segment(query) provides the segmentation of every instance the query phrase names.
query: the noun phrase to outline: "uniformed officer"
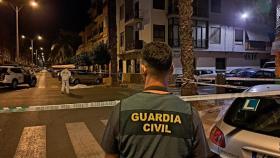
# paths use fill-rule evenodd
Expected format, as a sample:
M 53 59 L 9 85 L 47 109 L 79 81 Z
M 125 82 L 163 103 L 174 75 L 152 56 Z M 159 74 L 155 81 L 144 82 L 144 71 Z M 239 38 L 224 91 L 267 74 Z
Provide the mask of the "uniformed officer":
M 71 76 L 71 72 L 66 68 L 62 71 L 61 72 L 61 77 L 62 85 L 61 92 L 64 93 L 65 91 L 66 88 L 66 93 L 69 94 L 69 80 Z
M 172 59 L 172 52 L 169 46 L 163 43 L 157 42 L 153 42 L 146 45 L 141 53 L 142 59 L 141 69 L 145 80 L 145 90 L 128 98 L 123 100 L 115 107 L 106 127 L 102 142 L 102 146 L 105 152 L 107 158 L 123 157 L 128 158 L 182 158 L 189 157 L 194 158 L 199 157 L 203 158 L 208 157 L 209 149 L 202 124 L 197 111 L 188 103 L 185 102 L 176 96 L 167 91 L 168 81 L 169 75 L 173 72 Z

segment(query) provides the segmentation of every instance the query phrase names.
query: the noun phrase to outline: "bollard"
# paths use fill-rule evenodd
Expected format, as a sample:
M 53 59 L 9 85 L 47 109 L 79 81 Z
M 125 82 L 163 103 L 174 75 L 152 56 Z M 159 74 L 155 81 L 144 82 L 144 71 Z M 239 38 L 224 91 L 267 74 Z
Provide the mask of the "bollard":
M 220 73 L 218 75 L 217 73 L 216 80 L 216 84 L 218 84 L 225 85 L 226 83 L 226 79 L 224 74 Z M 224 87 L 216 87 L 216 94 L 224 94 L 226 92 L 226 88 Z

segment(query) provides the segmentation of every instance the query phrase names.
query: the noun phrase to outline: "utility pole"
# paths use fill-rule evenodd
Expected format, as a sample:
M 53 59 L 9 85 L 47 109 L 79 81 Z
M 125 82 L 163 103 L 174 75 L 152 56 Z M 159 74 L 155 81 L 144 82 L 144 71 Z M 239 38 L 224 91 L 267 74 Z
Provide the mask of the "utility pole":
M 16 62 L 19 62 L 20 61 L 19 50 L 19 14 L 20 8 L 19 10 L 18 6 L 15 7 L 16 15 Z
M 31 39 L 31 52 L 32 56 L 31 54 L 32 58 L 32 64 L 34 64 L 33 55 L 34 57 L 34 41 L 35 40 Z

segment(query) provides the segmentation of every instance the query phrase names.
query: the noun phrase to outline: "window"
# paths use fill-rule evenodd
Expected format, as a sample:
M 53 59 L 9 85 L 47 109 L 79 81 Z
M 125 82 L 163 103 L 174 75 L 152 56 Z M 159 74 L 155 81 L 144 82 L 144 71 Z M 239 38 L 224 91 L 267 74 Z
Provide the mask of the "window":
M 124 5 L 121 5 L 120 8 L 120 20 L 123 20 L 124 18 Z
M 221 0 L 211 0 L 211 12 L 216 13 L 221 13 Z
M 279 114 L 280 116 L 280 100 L 277 98 L 270 97 L 264 98 L 259 97 L 261 98 L 238 98 L 231 104 L 235 106 L 231 106 L 225 115 L 224 122 L 230 125 L 242 130 L 246 130 L 254 132 L 271 136 L 280 137 L 279 127 L 280 121 Z M 256 109 L 255 110 L 251 110 L 246 108 L 246 103 L 249 103 L 250 100 L 254 107 L 254 102 L 257 103 Z
M 5 73 L 7 73 L 7 68 L 0 68 L 0 74 Z
M 193 44 L 194 48 L 202 48 L 207 49 L 208 47 L 208 22 L 206 21 L 202 21 L 196 20 L 198 21 L 193 21 L 193 28 L 192 26 L 193 32 L 192 30 Z
M 120 35 L 120 47 L 123 47 L 124 45 L 124 33 L 123 31 Z
M 159 9 L 164 10 L 165 8 L 165 0 L 153 0 L 153 8 L 155 9 Z
M 165 42 L 165 25 L 153 25 L 153 41 Z
M 168 44 L 172 47 L 178 47 L 180 46 L 179 31 L 179 19 L 177 18 L 171 18 L 169 19 L 168 32 Z
M 22 73 L 21 69 L 19 68 L 12 68 L 11 71 L 15 73 Z
M 242 44 L 243 42 L 243 30 L 241 29 L 235 29 L 235 42 L 238 43 Z
M 221 42 L 221 28 L 219 27 L 211 27 L 210 32 L 210 43 L 213 44 L 220 44 Z

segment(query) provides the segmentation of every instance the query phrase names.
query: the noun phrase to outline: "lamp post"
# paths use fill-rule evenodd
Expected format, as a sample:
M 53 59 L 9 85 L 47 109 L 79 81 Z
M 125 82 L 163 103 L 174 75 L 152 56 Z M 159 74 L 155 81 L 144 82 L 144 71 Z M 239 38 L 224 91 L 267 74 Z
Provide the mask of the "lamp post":
M 23 35 L 20 37 L 23 39 L 29 39 L 31 43 L 31 47 L 30 48 L 32 55 L 32 64 L 33 62 L 34 48 L 34 40 L 38 40 L 39 41 L 43 40 L 43 37 L 39 35 L 34 38 L 28 38 L 27 36 Z
M 25 5 L 18 6 L 9 1 L 7 1 L 8 4 L 9 4 L 11 8 L 15 11 L 16 15 L 16 59 L 14 59 L 18 62 L 20 61 L 19 48 L 19 13 L 23 8 Z M 34 8 L 37 8 L 39 6 L 37 2 L 35 0 L 31 0 L 33 1 L 30 1 L 30 6 Z M 0 0 L 0 3 L 2 3 L 6 2 L 6 1 L 2 0 Z

